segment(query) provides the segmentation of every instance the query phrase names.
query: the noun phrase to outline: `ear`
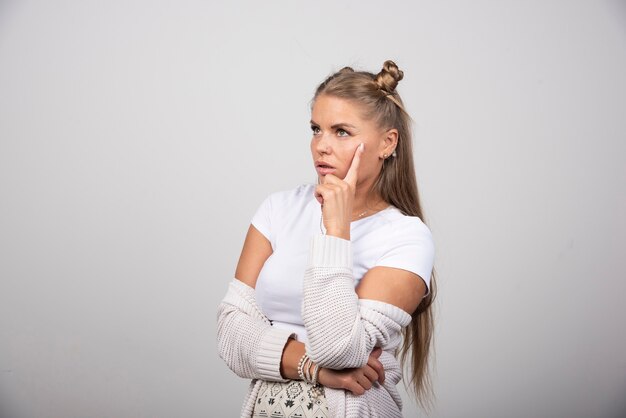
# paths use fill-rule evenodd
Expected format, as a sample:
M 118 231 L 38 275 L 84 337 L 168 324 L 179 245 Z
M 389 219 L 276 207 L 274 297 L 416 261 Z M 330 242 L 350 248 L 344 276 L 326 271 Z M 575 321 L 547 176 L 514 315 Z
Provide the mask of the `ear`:
M 398 130 L 394 128 L 385 131 L 383 139 L 381 143 L 381 154 L 391 155 L 396 148 L 398 140 Z

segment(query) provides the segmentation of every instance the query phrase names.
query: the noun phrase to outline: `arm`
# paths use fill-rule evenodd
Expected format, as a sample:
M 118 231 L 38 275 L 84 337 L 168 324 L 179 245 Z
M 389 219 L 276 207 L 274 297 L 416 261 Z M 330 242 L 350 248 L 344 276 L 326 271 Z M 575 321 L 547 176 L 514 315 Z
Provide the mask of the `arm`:
M 363 366 L 374 347 L 398 346 L 400 342 L 402 328 L 410 323 L 411 317 L 409 313 L 415 309 L 425 292 L 425 284 L 416 274 L 403 270 L 387 267 L 378 267 L 371 269 L 361 281 L 359 287 L 355 292 L 351 266 L 351 242 L 331 235 L 313 237 L 310 257 L 304 280 L 303 317 L 309 338 L 307 351 L 312 359 L 322 366 L 334 369 L 340 369 Z
M 385 373 L 383 364 L 378 360 L 383 350 L 377 349 L 368 355 L 367 364 L 362 367 L 342 370 L 335 370 L 328 368 L 320 367 L 319 374 L 319 383 L 326 387 L 337 389 L 344 389 L 349 391 L 356 395 L 361 395 L 367 390 L 371 388 L 374 382 L 378 381 L 383 385 L 385 381 Z M 287 378 L 295 380 L 300 380 L 297 370 L 299 360 L 305 352 L 305 344 L 291 339 L 286 343 L 281 365 L 281 374 Z
M 228 292 L 218 309 L 218 349 L 220 356 L 238 376 L 246 378 L 259 378 L 272 381 L 284 381 L 288 379 L 299 379 L 297 368 L 300 359 L 305 352 L 304 344 L 296 340 L 287 332 L 273 328 L 256 304 L 254 297 L 254 287 L 259 273 L 265 261 L 272 252 L 270 242 L 257 230 L 252 225 L 248 232 L 236 272 L 237 278 L 230 283 Z M 376 352 L 368 357 L 367 366 L 360 369 L 338 372 L 327 369 L 320 369 L 319 380 L 324 386 L 349 390 L 356 394 L 362 394 L 376 380 L 384 383 L 384 369 L 378 358 L 381 352 Z
M 343 181 L 332 174 L 326 174 L 316 188 L 315 195 L 322 206 L 323 219 L 328 235 L 313 237 L 308 266 L 304 277 L 303 318 L 309 339 L 307 352 L 311 358 L 323 367 L 338 369 L 362 366 L 367 360 L 367 356 L 373 347 L 387 347 L 396 349 L 400 342 L 402 328 L 410 323 L 411 317 L 409 313 L 414 311 L 424 294 L 425 284 L 418 275 L 405 270 L 389 267 L 377 267 L 368 271 L 355 292 L 352 271 L 352 252 L 350 238 L 350 223 L 358 183 L 357 179 L 361 157 L 365 150 L 362 142 L 356 149 L 351 164 Z
M 238 376 L 246 378 L 259 378 L 272 381 L 285 381 L 280 372 L 280 365 L 284 346 L 292 335 L 288 332 L 274 328 L 256 304 L 254 289 L 258 275 L 263 265 L 272 252 L 271 243 L 257 230 L 251 224 L 246 238 L 235 274 L 236 278 L 231 281 L 226 295 L 218 308 L 218 323 L 217 338 L 219 355 Z
M 292 335 L 290 332 L 272 327 L 268 320 L 258 308 L 254 299 L 254 289 L 234 278 L 230 284 L 226 295 L 218 308 L 218 324 L 217 335 L 219 355 L 238 376 L 246 378 L 274 381 L 286 381 L 281 375 L 279 367 L 284 346 Z

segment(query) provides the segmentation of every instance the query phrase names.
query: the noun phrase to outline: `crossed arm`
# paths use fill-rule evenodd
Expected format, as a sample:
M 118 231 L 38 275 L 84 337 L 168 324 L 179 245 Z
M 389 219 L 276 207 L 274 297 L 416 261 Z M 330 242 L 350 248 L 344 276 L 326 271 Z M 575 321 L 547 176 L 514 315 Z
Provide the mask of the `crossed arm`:
M 399 338 L 401 328 L 411 320 L 407 312 L 413 312 L 425 291 L 425 284 L 416 274 L 407 271 L 385 267 L 375 267 L 366 274 L 355 291 L 351 273 L 338 266 L 324 271 L 333 271 L 332 280 L 315 273 L 316 269 L 308 269 L 305 277 L 306 295 L 303 319 L 309 335 L 308 347 L 290 337 L 282 349 L 279 366 L 280 374 L 276 379 L 298 379 L 297 367 L 299 360 L 307 349 L 310 357 L 321 366 L 319 380 L 324 386 L 349 390 L 355 394 L 363 394 L 375 381 L 384 382 L 384 370 L 378 358 L 381 352 L 379 348 L 391 343 L 390 339 Z M 254 289 L 261 268 L 272 252 L 271 244 L 254 226 L 250 226 L 236 271 L 235 277 L 250 289 Z M 318 245 L 332 244 L 340 246 L 331 251 L 350 252 L 350 243 L 339 238 L 321 236 Z M 324 307 L 330 298 L 337 300 L 344 306 L 339 317 L 325 318 L 324 315 L 337 315 Z M 269 342 L 268 332 L 277 332 L 269 329 L 257 339 Z M 241 376 L 253 378 L 268 377 L 241 373 L 237 373 Z M 386 321 L 383 327 L 379 326 L 381 317 Z M 332 249 L 321 248 L 320 255 Z M 381 310 L 395 320 L 391 320 L 385 315 L 380 315 Z M 219 337 L 222 343 L 229 337 Z M 221 312 L 221 323 L 226 320 Z M 330 338 L 334 344 L 326 343 Z

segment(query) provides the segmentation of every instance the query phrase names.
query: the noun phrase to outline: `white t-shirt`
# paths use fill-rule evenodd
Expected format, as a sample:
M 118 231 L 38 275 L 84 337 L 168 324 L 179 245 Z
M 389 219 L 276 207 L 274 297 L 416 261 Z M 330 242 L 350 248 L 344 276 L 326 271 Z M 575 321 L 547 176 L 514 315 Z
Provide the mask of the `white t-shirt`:
M 322 233 L 321 222 L 321 206 L 314 196 L 315 185 L 307 184 L 291 190 L 273 193 L 265 199 L 250 222 L 270 241 L 273 251 L 261 270 L 256 285 L 256 300 L 263 313 L 271 320 L 274 326 L 296 333 L 299 341 L 307 342 L 306 333 L 301 316 L 303 279 L 309 254 L 311 238 Z M 367 271 L 375 266 L 385 266 L 408 270 L 420 276 L 429 288 L 434 259 L 434 244 L 430 230 L 419 217 L 405 216 L 396 207 L 391 206 L 375 214 L 352 222 L 350 232 L 353 254 L 353 273 L 356 286 Z

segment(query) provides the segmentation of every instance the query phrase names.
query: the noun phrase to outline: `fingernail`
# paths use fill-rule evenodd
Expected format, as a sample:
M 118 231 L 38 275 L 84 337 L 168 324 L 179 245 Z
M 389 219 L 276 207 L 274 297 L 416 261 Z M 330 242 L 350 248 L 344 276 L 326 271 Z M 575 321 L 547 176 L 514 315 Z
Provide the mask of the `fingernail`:
M 361 151 L 365 150 L 364 149 L 364 143 L 361 143 L 360 146 L 359 145 Z

